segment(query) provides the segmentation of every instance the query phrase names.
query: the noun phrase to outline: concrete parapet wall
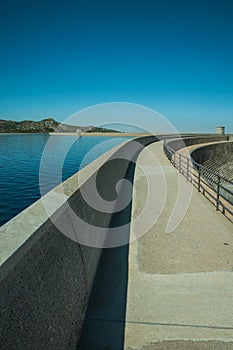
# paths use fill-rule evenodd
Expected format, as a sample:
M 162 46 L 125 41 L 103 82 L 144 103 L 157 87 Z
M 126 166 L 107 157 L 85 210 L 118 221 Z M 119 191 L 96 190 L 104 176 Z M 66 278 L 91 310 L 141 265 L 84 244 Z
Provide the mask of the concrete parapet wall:
M 227 141 L 229 140 L 229 136 L 210 135 L 208 136 L 194 136 L 185 138 L 181 138 L 173 140 L 167 142 L 167 145 L 173 149 L 173 150 L 177 151 L 185 147 L 185 146 L 188 147 L 196 144 L 200 144 L 210 142 L 214 142 Z
M 69 213 L 65 202 L 60 208 L 60 202 L 54 211 L 56 225 L 51 221 L 46 212 L 41 199 L 6 224 L 0 229 L 1 251 L 1 287 L 0 291 L 2 316 L 1 317 L 1 340 L 4 349 L 75 349 L 77 338 L 81 328 L 87 304 L 88 298 L 97 267 L 101 252 L 101 248 L 92 248 L 76 242 L 62 234 L 56 226 L 64 227 L 69 220 Z M 106 160 L 106 155 L 82 171 L 84 176 L 86 175 L 88 180 Z M 64 186 L 69 189 L 72 200 L 79 196 L 79 186 L 75 185 L 75 176 L 65 182 Z M 91 213 L 86 212 L 86 216 Z
M 116 184 L 122 179 L 126 179 L 132 182 L 134 167 L 137 157 L 143 147 L 152 142 L 156 141 L 156 137 L 150 136 L 133 141 L 127 141 L 106 153 L 39 200 L 0 228 L 1 285 L 0 289 L 1 307 L 1 342 L 4 349 L 75 349 L 82 325 L 87 306 L 89 296 L 102 251 L 101 247 L 90 247 L 77 241 L 81 229 L 74 225 L 73 232 L 69 232 L 69 237 L 61 233 L 59 228 L 66 229 L 72 220 L 69 207 L 78 214 L 83 221 L 90 222 L 90 231 L 84 232 L 84 237 L 93 234 L 94 225 L 103 227 L 104 236 L 107 240 L 109 227 L 130 221 L 131 208 L 131 193 L 127 192 L 130 205 L 113 215 L 115 203 L 111 209 L 111 202 L 124 191 L 124 180 L 116 192 Z M 97 188 L 102 198 L 109 201 L 111 210 L 107 213 L 102 213 L 94 209 L 84 201 L 81 192 L 84 187 L 92 186 L 93 179 L 97 179 Z M 55 197 L 51 211 L 48 216 L 43 203 L 51 197 Z M 59 200 L 62 190 L 65 195 L 65 199 Z M 122 241 L 128 233 L 123 232 Z
M 204 163 L 205 162 L 211 158 L 218 157 L 219 157 L 225 154 L 229 153 L 233 154 L 233 142 L 222 142 L 220 143 L 212 144 L 199 147 L 192 151 L 191 154 L 193 160 L 200 164 Z
M 225 142 L 215 143 L 199 147 L 198 147 L 191 152 L 191 158 L 197 163 L 202 165 L 201 175 L 210 186 L 216 191 L 218 190 L 217 183 L 218 179 L 218 175 L 222 176 L 220 183 L 221 183 L 220 192 L 223 198 L 227 200 L 233 206 L 233 184 L 232 186 L 233 178 L 233 142 L 231 141 Z
M 1 284 L 1 307 L 2 313 L 1 322 L 2 330 L 1 339 L 4 349 L 75 349 L 76 340 L 81 328 L 91 282 L 100 256 L 100 249 L 88 248 L 70 240 L 60 233 L 53 224 L 48 222 L 39 229 L 45 231 L 42 236 L 8 274 Z M 84 261 L 84 256 L 89 256 L 89 264 L 87 257 Z

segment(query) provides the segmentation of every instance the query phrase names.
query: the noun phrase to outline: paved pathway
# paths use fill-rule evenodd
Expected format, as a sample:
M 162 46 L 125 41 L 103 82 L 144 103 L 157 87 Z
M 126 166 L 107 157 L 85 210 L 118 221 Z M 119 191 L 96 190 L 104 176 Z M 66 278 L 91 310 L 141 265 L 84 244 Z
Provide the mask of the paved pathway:
M 121 349 L 164 350 L 229 350 L 233 348 L 233 225 L 220 213 L 215 211 L 214 207 L 188 183 L 170 164 L 163 152 L 161 143 L 155 143 L 146 148 L 157 158 L 157 164 L 151 162 L 151 154 L 145 150 L 139 155 L 138 163 L 143 165 L 144 173 L 138 166 L 136 167 L 133 197 L 131 236 L 142 234 L 152 218 L 164 207 L 159 218 L 147 233 L 127 247 L 106 250 L 103 255 L 95 283 L 83 332 L 78 349 L 99 350 Z M 182 221 L 172 233 L 166 233 L 168 220 L 173 210 L 178 192 L 178 180 L 185 191 L 181 195 L 181 210 L 178 206 L 175 216 L 171 222 L 169 231 L 186 207 L 187 192 L 192 191 L 190 204 Z M 142 211 L 147 199 L 147 187 L 152 183 L 154 189 L 149 191 L 149 207 L 141 219 L 139 215 Z M 164 204 L 162 195 L 164 180 L 166 180 L 167 193 Z M 162 167 L 165 177 L 161 176 L 158 164 Z
M 159 219 L 149 231 L 129 247 L 129 271 L 124 349 L 181 349 L 233 349 L 233 225 L 219 213 L 215 212 L 214 206 L 194 189 L 186 215 L 180 225 L 170 234 L 166 233 L 167 222 L 176 200 L 177 172 L 175 168 L 169 168 L 169 163 L 162 151 L 160 143 L 149 145 L 148 149 L 155 154 L 164 170 L 167 183 L 167 195 L 165 207 Z M 133 199 L 133 220 L 142 208 L 146 195 L 146 178 L 140 169 L 136 168 Z M 139 222 L 132 224 L 131 232 L 143 230 L 143 224 Z M 146 166 L 148 156 L 146 152 L 141 152 L 139 161 L 141 157 Z M 155 171 L 154 180 L 155 185 L 157 176 Z M 181 178 L 185 185 L 186 180 Z

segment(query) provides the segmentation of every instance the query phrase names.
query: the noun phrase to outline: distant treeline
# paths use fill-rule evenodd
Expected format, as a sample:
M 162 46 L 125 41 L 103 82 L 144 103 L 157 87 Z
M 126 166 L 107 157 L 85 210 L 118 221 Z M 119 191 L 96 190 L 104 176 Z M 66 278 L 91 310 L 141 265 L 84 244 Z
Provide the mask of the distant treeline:
M 43 120 L 39 121 L 26 120 L 18 122 L 10 120 L 0 120 L 0 133 L 39 133 L 62 132 L 70 132 L 74 133 L 79 132 L 89 132 L 87 133 L 96 132 L 117 132 L 119 131 L 99 127 L 91 126 L 85 126 L 87 127 L 79 126 L 75 126 L 66 124 L 62 124 L 58 122 L 52 118 L 48 118 Z

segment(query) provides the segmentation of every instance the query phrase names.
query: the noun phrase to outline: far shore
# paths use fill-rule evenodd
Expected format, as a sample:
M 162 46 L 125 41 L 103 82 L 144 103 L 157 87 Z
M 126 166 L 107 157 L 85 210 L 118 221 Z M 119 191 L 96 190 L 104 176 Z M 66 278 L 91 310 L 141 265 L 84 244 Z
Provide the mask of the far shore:
M 40 133 L 1 133 L 0 131 L 0 136 L 15 135 L 37 135 L 66 136 L 75 136 L 79 137 L 84 136 L 96 136 L 117 137 L 140 137 L 152 135 L 164 135 L 161 133 L 136 133 L 130 132 L 132 133 L 122 132 L 101 132 L 85 133 L 85 132 L 81 134 L 69 132 L 60 132 Z M 196 135 L 196 133 L 180 133 L 180 135 L 185 135 L 187 134 L 192 135 Z M 225 134 L 225 136 L 229 136 L 231 141 L 233 138 L 233 134 Z M 205 133 L 197 133 L 200 135 L 208 135 Z
M 72 133 L 60 132 L 61 133 L 51 132 L 53 133 L 49 133 L 49 135 L 56 135 L 61 136 L 59 135 L 70 136 L 106 136 L 127 137 L 131 136 L 133 137 L 142 136 L 146 136 L 150 134 L 148 133 L 135 133 L 117 132 L 89 132 L 80 134 L 76 133 Z
M 28 132 L 22 133 L 14 133 L 8 132 L 10 133 L 4 133 L 0 132 L 0 136 L 3 135 L 5 136 L 10 135 L 49 135 L 49 133 L 26 133 Z
M 105 136 L 127 137 L 134 137 L 147 136 L 151 134 L 149 133 L 135 133 L 115 132 L 101 132 L 85 133 L 85 132 L 81 134 L 69 132 L 60 132 L 40 133 L 1 133 L 0 131 L 0 136 L 3 135 L 40 135 L 67 136 L 78 136 L 76 137 L 85 136 Z

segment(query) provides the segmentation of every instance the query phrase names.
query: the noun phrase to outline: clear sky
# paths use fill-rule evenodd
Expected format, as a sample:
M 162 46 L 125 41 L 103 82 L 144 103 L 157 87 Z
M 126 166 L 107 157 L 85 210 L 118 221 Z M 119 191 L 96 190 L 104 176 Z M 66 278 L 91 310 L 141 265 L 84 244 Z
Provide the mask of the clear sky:
M 181 131 L 193 131 L 214 132 L 216 125 L 221 124 L 226 125 L 228 133 L 233 131 L 233 0 L 67 0 L 62 1 L 40 0 L 7 0 L 0 3 L 0 119 L 12 119 L 16 120 L 31 119 L 37 120 L 49 117 L 62 121 L 70 115 L 83 108 L 96 104 L 114 101 L 136 103 L 154 109 L 163 115 Z

